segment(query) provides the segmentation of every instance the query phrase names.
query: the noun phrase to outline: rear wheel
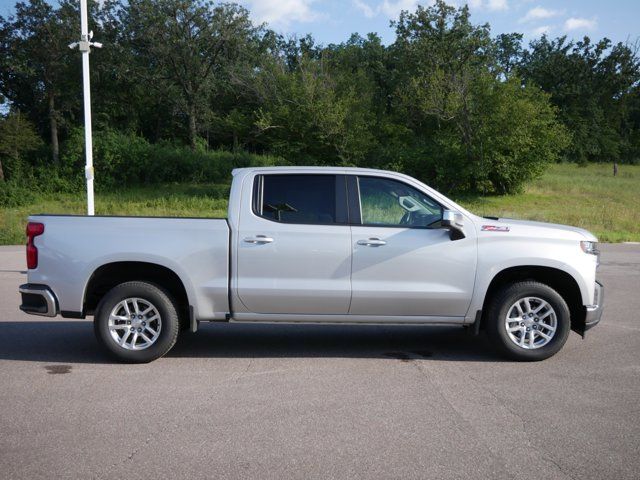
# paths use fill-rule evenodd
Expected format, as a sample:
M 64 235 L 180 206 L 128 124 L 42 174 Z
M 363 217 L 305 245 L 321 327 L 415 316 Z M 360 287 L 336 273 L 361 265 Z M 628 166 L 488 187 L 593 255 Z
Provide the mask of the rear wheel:
M 491 339 L 499 351 L 514 360 L 527 361 L 536 361 L 548 358 L 558 352 L 565 344 L 570 331 L 570 311 L 564 299 L 553 289 L 547 285 L 533 281 L 513 283 L 500 290 L 491 302 L 487 314 L 487 329 Z
M 98 304 L 94 319 L 94 328 L 97 338 L 107 351 L 121 361 L 136 363 L 146 363 L 165 355 L 176 342 L 180 326 L 176 306 L 169 294 L 154 284 L 138 281 L 122 283 L 109 291 Z

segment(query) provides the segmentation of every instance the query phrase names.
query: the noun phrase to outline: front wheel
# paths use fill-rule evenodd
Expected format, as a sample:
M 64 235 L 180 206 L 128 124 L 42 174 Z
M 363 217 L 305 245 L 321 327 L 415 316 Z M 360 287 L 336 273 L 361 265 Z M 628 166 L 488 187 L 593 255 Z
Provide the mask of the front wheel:
M 533 281 L 513 283 L 500 290 L 491 302 L 486 317 L 489 336 L 499 351 L 512 359 L 522 361 L 538 361 L 551 357 L 564 346 L 570 331 L 570 311 L 565 301 L 560 294 L 546 284 Z
M 122 361 L 133 363 L 147 363 L 166 354 L 176 342 L 180 326 L 175 304 L 166 292 L 154 284 L 140 281 L 133 281 L 120 284 L 108 292 L 99 303 L 94 318 L 94 329 L 97 339 L 111 355 Z

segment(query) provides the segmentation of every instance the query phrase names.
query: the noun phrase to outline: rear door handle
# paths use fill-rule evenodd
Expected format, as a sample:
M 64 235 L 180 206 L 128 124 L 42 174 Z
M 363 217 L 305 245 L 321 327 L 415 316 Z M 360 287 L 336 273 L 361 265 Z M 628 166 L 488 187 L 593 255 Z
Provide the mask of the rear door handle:
M 382 246 L 386 245 L 386 241 L 382 240 L 378 238 L 368 238 L 370 239 L 365 239 L 357 241 L 357 244 L 360 245 L 374 247 Z
M 247 237 L 243 239 L 244 242 L 254 244 L 265 244 L 274 242 L 274 239 L 265 235 L 257 235 L 254 237 Z

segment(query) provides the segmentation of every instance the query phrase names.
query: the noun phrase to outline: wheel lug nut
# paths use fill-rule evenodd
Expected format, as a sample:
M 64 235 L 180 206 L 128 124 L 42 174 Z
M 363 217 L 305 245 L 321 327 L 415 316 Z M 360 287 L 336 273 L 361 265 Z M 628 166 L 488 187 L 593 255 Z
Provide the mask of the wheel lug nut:
M 134 332 L 132 331 L 135 331 L 135 328 L 133 327 L 131 327 L 130 330 L 130 331 Z
M 533 327 L 531 327 L 535 330 L 537 330 L 537 325 L 533 325 Z
M 138 318 L 141 319 L 143 318 L 142 315 L 139 315 Z
M 534 320 L 535 322 L 539 322 L 539 318 L 536 317 Z
M 143 330 L 140 328 L 138 328 L 137 331 L 140 332 Z
M 130 319 L 129 321 L 128 319 L 127 324 L 130 325 L 131 323 Z
M 142 324 L 142 326 L 146 326 L 146 322 L 143 321 Z
M 533 317 L 533 313 L 529 313 L 529 315 L 528 313 L 529 317 Z
M 528 332 L 531 330 L 528 326 L 526 329 L 527 333 Z
M 527 318 L 526 315 L 523 315 L 522 318 L 525 319 Z
M 522 322 L 521 321 L 520 326 L 525 326 L 525 324 L 526 323 Z

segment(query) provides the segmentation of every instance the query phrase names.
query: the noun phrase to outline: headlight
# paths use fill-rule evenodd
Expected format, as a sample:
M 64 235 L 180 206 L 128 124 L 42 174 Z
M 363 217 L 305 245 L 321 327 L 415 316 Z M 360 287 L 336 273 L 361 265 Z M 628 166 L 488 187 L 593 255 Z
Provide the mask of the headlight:
M 589 241 L 580 241 L 580 246 L 583 251 L 584 252 L 588 254 L 597 255 L 599 255 L 598 244 L 597 242 Z

